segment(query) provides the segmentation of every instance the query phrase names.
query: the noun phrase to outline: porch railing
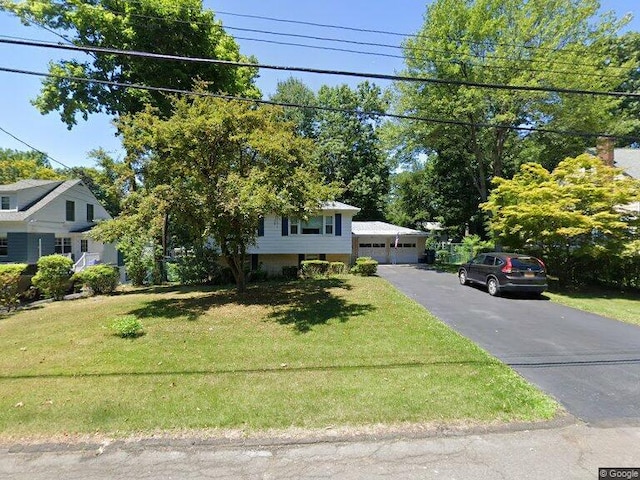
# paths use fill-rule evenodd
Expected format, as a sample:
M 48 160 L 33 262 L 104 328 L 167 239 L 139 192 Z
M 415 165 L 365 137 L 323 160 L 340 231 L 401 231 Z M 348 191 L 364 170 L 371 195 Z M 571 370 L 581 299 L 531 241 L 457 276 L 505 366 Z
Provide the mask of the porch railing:
M 100 263 L 100 254 L 86 252 L 82 254 L 80 259 L 75 263 L 73 268 L 74 272 L 79 272 L 85 269 L 86 267 Z

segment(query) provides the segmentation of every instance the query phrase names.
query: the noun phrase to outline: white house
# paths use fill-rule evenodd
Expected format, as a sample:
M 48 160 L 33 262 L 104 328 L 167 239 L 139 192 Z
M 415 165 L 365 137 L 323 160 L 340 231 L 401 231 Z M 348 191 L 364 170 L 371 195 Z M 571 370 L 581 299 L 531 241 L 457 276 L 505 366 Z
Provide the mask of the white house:
M 339 202 L 327 202 L 317 215 L 311 217 L 306 221 L 300 219 L 276 216 L 266 216 L 260 223 L 256 244 L 247 251 L 251 255 L 252 269 L 260 267 L 271 275 L 282 275 L 282 267 L 299 266 L 301 261 L 316 259 L 331 261 L 341 261 L 348 265 L 352 257 L 352 218 L 361 209 Z
M 426 238 L 430 235 L 427 232 L 416 230 L 378 221 L 371 221 L 367 222 L 353 222 L 352 226 L 353 240 L 353 253 L 354 257 L 368 256 L 382 264 L 397 263 L 418 263 L 424 254 Z
M 112 218 L 81 180 L 56 181 L 46 180 L 22 180 L 8 185 L 0 185 L 0 263 L 36 263 L 41 256 L 57 253 L 69 256 L 76 262 L 76 269 L 80 269 L 84 265 L 97 262 L 113 264 L 118 264 L 117 252 L 113 246 L 92 240 L 86 234 L 98 221 Z

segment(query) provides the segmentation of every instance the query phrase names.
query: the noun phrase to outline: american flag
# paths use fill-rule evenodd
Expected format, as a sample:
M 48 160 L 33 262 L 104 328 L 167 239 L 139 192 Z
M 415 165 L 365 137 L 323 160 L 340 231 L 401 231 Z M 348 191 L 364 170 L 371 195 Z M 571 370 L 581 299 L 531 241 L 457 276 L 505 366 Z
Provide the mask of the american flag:
M 396 235 L 395 240 L 394 248 L 397 249 L 399 241 L 399 231 Z

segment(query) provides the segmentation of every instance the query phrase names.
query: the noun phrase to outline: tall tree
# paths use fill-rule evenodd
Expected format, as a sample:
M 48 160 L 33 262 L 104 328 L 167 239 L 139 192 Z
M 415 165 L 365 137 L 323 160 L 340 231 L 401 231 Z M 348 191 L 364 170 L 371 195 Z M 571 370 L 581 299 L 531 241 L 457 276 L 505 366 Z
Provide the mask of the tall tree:
M 523 161 L 531 159 L 532 151 L 545 158 L 551 169 L 561 158 L 563 153 L 578 153 L 596 139 L 577 141 L 565 136 L 540 141 L 540 136 L 512 130 L 520 126 L 599 132 L 620 133 L 629 128 L 624 118 L 614 114 L 619 99 L 569 94 L 480 88 L 451 83 L 459 81 L 492 84 L 605 91 L 612 90 L 619 82 L 606 45 L 615 35 L 621 24 L 608 16 L 596 17 L 599 7 L 598 0 L 436 0 L 427 7 L 424 25 L 418 34 L 405 41 L 406 75 L 436 79 L 443 82 L 398 83 L 398 110 L 403 113 L 465 123 L 460 125 L 413 121 L 401 123 L 400 128 L 413 138 L 408 148 L 417 154 L 428 150 L 449 161 L 450 169 L 446 174 L 453 181 L 462 175 L 449 175 L 453 169 L 466 175 L 476 190 L 478 202 L 487 201 L 493 176 L 511 176 Z M 451 190 L 463 191 L 464 185 L 453 185 Z
M 0 9 L 14 13 L 26 24 L 40 25 L 59 33 L 76 45 L 119 49 L 236 61 L 249 60 L 240 54 L 238 45 L 224 30 L 220 21 L 216 20 L 212 11 L 203 9 L 202 0 L 65 0 L 61 2 L 53 0 L 0 0 Z M 141 111 L 146 103 L 155 106 L 163 116 L 169 115 L 171 107 L 169 100 L 161 92 L 145 91 L 123 87 L 75 81 L 64 77 L 75 77 L 189 90 L 197 79 L 208 82 L 208 91 L 258 96 L 258 92 L 253 83 L 257 70 L 250 68 L 232 68 L 210 64 L 171 61 L 94 52 L 83 59 L 63 60 L 50 64 L 49 73 L 54 76 L 44 79 L 41 93 L 34 103 L 43 114 L 58 110 L 63 121 L 70 128 L 77 123 L 78 114 L 86 120 L 89 114 L 101 112 L 116 116 Z
M 7 184 L 16 182 L 20 180 L 27 179 L 57 180 L 63 178 L 63 175 L 53 170 L 45 154 L 37 152 L 25 152 L 16 150 L 0 148 L 0 184 Z
M 137 152 L 146 164 L 147 174 L 156 178 L 165 178 L 164 191 L 172 193 L 172 199 L 167 200 L 166 208 L 158 209 L 158 217 L 190 215 L 198 220 L 192 223 L 202 238 L 212 237 L 232 272 L 239 291 L 244 291 L 246 284 L 244 271 L 248 247 L 255 241 L 260 217 L 271 214 L 303 217 L 318 210 L 322 202 L 334 197 L 337 192 L 334 186 L 325 184 L 320 174 L 311 161 L 313 146 L 312 141 L 296 136 L 291 123 L 282 121 L 282 110 L 274 107 L 256 107 L 246 102 L 221 100 L 209 97 L 201 97 L 193 99 L 174 98 L 173 114 L 164 120 L 152 109 L 122 118 L 120 126 L 128 152 Z M 179 209 L 186 201 L 189 205 L 188 213 Z
M 269 97 L 271 101 L 288 104 L 316 106 L 317 102 L 316 94 L 302 81 L 291 76 L 288 80 L 277 82 L 276 92 Z M 306 138 L 315 138 L 317 134 L 316 124 L 317 120 L 317 110 L 313 108 L 298 108 L 291 107 L 283 109 L 283 119 L 293 122 L 296 127 L 298 134 Z

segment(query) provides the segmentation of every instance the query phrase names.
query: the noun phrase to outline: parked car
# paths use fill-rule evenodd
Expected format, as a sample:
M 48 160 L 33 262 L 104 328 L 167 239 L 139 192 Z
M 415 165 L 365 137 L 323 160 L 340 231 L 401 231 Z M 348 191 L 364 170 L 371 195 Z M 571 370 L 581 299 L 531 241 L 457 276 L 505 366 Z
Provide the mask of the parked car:
M 539 259 L 531 256 L 511 253 L 492 252 L 481 254 L 459 268 L 458 273 L 460 284 L 465 285 L 472 283 L 486 286 L 488 293 L 493 296 L 497 296 L 502 292 L 521 292 L 539 295 L 547 289 L 546 268 L 543 262 Z

